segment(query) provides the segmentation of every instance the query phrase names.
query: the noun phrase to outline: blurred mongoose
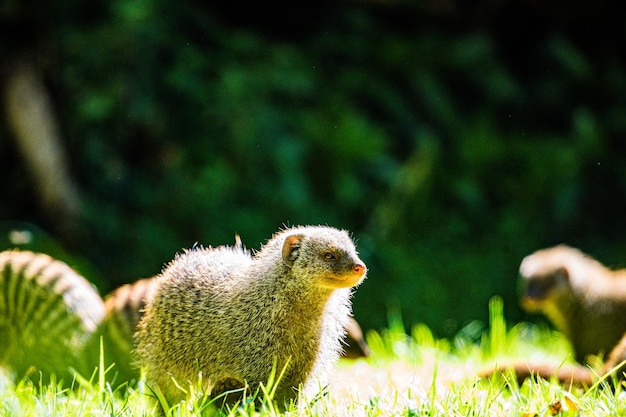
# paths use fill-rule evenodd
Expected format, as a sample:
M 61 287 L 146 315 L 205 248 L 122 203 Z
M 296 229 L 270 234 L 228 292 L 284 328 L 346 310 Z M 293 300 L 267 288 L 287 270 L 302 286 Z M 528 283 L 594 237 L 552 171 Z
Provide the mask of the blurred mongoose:
M 527 312 L 540 312 L 546 315 L 556 328 L 564 334 L 571 343 L 577 362 L 584 363 L 588 355 L 606 355 L 615 347 L 626 331 L 626 270 L 613 270 L 609 269 L 596 260 L 569 246 L 561 245 L 540 250 L 524 258 L 520 266 L 520 272 L 523 288 L 521 304 Z
M 626 358 L 626 339 L 619 343 L 626 331 L 626 270 L 612 270 L 577 249 L 564 245 L 539 250 L 524 258 L 520 266 L 522 289 L 521 305 L 526 311 L 545 314 L 555 327 L 564 334 L 572 346 L 577 362 L 585 364 L 591 354 L 608 357 L 599 373 L 608 372 Z M 554 376 L 562 382 L 589 385 L 596 376 L 588 367 L 578 365 L 554 366 L 543 364 L 525 364 L 517 363 L 503 367 L 515 369 L 519 380 L 531 374 L 547 377 Z M 620 371 L 616 376 L 623 378 Z
M 178 255 L 163 271 L 159 278 L 155 293 L 139 325 L 137 353 L 148 384 L 158 389 L 172 402 L 187 397 L 180 387 L 196 386 L 201 374 L 203 385 L 215 396 L 233 390 L 249 388 L 252 392 L 266 382 L 273 369 L 282 376 L 276 387 L 274 400 L 282 404 L 296 398 L 300 385 L 308 393 L 316 392 L 327 377 L 341 349 L 341 343 L 350 315 L 350 299 L 352 291 L 366 276 L 366 266 L 358 256 L 354 244 L 347 232 L 324 226 L 302 226 L 283 230 L 277 233 L 254 255 L 239 247 L 195 248 Z M 228 402 L 240 399 L 241 392 Z
M 8 250 L 0 253 L 0 367 L 4 368 L 17 379 L 30 375 L 45 382 L 54 374 L 60 379 L 72 380 L 71 367 L 87 376 L 91 374 L 97 362 L 91 362 L 84 354 L 84 349 L 97 330 L 105 315 L 104 305 L 98 293 L 90 283 L 66 264 L 47 255 L 28 251 Z

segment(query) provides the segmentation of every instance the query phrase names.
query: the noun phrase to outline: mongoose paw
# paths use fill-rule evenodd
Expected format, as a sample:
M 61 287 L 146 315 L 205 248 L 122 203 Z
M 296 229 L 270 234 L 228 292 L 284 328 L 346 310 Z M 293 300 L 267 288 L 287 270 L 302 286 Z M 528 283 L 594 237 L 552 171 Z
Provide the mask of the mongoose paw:
M 248 386 L 242 381 L 238 379 L 230 377 L 226 377 L 218 380 L 213 386 L 211 392 L 211 396 L 219 401 L 228 404 L 232 404 L 251 394 Z

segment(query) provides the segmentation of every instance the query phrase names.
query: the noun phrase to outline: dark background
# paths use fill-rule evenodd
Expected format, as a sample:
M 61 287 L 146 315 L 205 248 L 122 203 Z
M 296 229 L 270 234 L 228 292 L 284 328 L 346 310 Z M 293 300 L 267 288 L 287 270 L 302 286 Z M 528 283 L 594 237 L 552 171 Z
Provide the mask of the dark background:
M 34 246 L 67 260 L 96 282 L 102 294 L 119 284 L 156 274 L 175 253 L 198 242 L 207 245 L 233 244 L 235 232 L 254 250 L 285 224 L 327 224 L 351 230 L 370 271 L 368 280 L 356 291 L 354 314 L 366 329 L 386 327 L 389 312 L 401 311 L 406 326 L 423 321 L 440 336 L 451 336 L 472 320 L 486 320 L 489 297 L 502 295 L 508 320 L 526 320 L 516 302 L 517 269 L 523 256 L 537 249 L 562 242 L 576 246 L 610 266 L 626 266 L 626 140 L 626 59 L 624 14 L 602 4 L 528 1 L 323 2 L 300 5 L 229 3 L 229 7 L 191 0 L 24 1 L 8 0 L 0 6 L 0 82 L 3 111 L 0 127 L 0 212 L 4 236 L 12 229 L 30 227 L 34 234 Z M 46 187 L 27 161 L 45 149 L 42 144 L 29 154 L 20 146 L 29 133 L 16 125 L 9 106 L 18 100 L 9 93 L 15 75 L 29 73 L 36 82 L 25 83 L 48 98 L 58 138 L 47 151 L 64 157 L 58 168 L 48 169 L 52 198 L 45 198 Z M 20 110 L 33 127 L 42 121 Z M 4 247 L 16 245 L 4 237 Z

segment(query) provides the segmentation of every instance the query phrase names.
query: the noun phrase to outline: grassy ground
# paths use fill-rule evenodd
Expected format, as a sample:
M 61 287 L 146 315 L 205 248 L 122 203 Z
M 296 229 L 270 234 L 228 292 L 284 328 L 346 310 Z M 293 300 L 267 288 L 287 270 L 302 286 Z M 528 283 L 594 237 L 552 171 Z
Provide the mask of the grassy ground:
M 520 386 L 510 377 L 479 379 L 476 373 L 499 362 L 522 359 L 558 364 L 570 361 L 569 347 L 560 334 L 525 323 L 506 329 L 500 302 L 496 299 L 490 304 L 491 320 L 487 330 L 476 324 L 469 326 L 453 340 L 437 340 L 425 326 L 415 326 L 407 336 L 401 323 L 392 319 L 389 329 L 381 333 L 370 332 L 367 337 L 373 351 L 371 359 L 354 361 L 342 360 L 337 366 L 330 385 L 323 390 L 326 394 L 314 399 L 305 399 L 281 414 L 302 416 L 535 416 L 608 416 L 626 415 L 626 396 L 619 385 L 614 392 L 600 384 L 588 390 L 576 389 L 567 390 L 556 383 L 539 379 L 526 381 Z M 107 383 L 103 373 L 96 372 L 90 380 L 77 378 L 70 387 L 55 382 L 45 386 L 37 386 L 27 380 L 14 384 L 0 377 L 0 416 L 151 416 L 156 412 L 147 389 L 142 385 L 113 391 Z M 167 414 L 185 416 L 198 415 L 271 416 L 280 414 L 271 401 L 263 401 L 259 410 L 251 402 L 230 411 L 217 412 L 201 395 L 193 404 L 173 407 Z

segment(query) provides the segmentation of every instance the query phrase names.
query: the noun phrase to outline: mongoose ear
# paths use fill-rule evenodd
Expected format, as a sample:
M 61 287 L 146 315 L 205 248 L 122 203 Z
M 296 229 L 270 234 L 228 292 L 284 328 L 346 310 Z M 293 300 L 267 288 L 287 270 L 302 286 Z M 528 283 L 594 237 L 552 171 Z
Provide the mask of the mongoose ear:
M 294 262 L 298 255 L 298 251 L 300 247 L 301 242 L 305 236 L 301 234 L 294 234 L 286 237 L 282 249 L 282 255 L 283 263 L 289 267 L 292 267 Z

